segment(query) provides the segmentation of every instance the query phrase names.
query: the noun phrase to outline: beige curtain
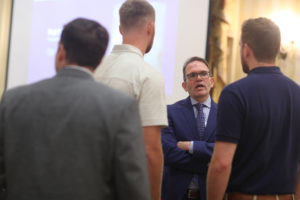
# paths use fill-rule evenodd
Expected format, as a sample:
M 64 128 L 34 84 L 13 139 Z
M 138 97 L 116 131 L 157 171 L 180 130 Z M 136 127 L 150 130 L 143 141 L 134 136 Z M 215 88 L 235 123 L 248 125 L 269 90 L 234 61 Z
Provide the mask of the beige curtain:
M 239 14 L 239 0 L 212 0 L 212 6 L 210 26 L 209 45 L 209 64 L 210 68 L 214 73 L 215 85 L 212 91 L 212 97 L 217 103 L 220 94 L 223 88 L 228 84 L 235 80 L 236 67 L 232 67 L 238 53 L 236 48 L 234 48 L 238 43 L 237 27 L 239 24 L 238 18 Z
M 262 16 L 271 18 L 276 13 L 288 10 L 294 13 L 298 16 L 300 16 L 300 1 L 298 0 L 254 0 L 248 1 L 241 1 L 241 10 L 243 10 L 240 15 L 241 19 L 241 22 L 248 18 L 254 17 L 258 17 Z M 300 85 L 300 52 L 299 50 L 300 44 L 296 43 L 288 42 L 283 40 L 282 46 L 286 49 L 286 57 L 278 55 L 277 63 L 280 67 L 283 73 L 295 81 Z M 291 25 L 294 26 L 294 31 L 299 28 L 300 21 L 296 24 Z M 295 40 L 298 38 L 289 38 L 290 42 Z M 286 24 L 291 24 L 291 23 L 287 18 Z M 284 34 L 285 30 L 281 30 L 282 34 Z M 284 35 L 281 36 L 284 37 Z
M 9 32 L 11 11 L 12 1 L 13 0 L 0 0 L 0 99 L 5 86 L 6 72 L 6 67 L 8 51 Z
M 219 15 L 224 16 L 227 25 L 222 24 L 216 29 L 211 28 L 211 35 L 214 36 L 218 33 L 222 44 L 217 45 L 223 50 L 216 53 L 222 52 L 217 58 L 210 55 L 209 61 L 215 73 L 216 84 L 212 94 L 213 99 L 217 101 L 220 93 L 224 86 L 239 79 L 244 77 L 245 75 L 242 70 L 240 62 L 239 48 L 240 28 L 243 21 L 249 18 L 264 17 L 271 18 L 274 13 L 286 10 L 290 10 L 300 17 L 300 0 L 212 0 L 213 7 L 219 4 L 224 4 L 224 8 Z M 282 44 L 285 50 L 286 55 L 282 54 L 278 56 L 276 64 L 280 66 L 282 72 L 295 81 L 300 85 L 300 43 L 287 42 Z M 300 20 L 294 24 L 294 29 L 299 29 Z M 288 38 L 292 41 L 296 40 L 298 38 Z M 212 12 L 212 16 L 217 15 Z M 286 23 L 292 23 L 287 20 Z M 215 50 L 209 48 L 213 51 Z

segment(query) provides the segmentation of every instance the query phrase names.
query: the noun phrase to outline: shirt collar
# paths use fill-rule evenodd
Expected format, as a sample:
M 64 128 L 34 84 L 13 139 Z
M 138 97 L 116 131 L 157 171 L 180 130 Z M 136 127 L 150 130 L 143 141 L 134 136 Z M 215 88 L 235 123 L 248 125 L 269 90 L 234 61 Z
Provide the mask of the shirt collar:
M 122 44 L 120 45 L 116 45 L 113 47 L 113 51 L 116 52 L 132 52 L 137 54 L 142 57 L 143 57 L 142 51 L 138 48 L 132 45 L 128 44 Z
M 211 106 L 211 97 L 210 96 L 201 104 L 203 104 L 207 107 L 210 108 Z M 191 104 L 194 105 L 200 103 L 194 99 L 191 97 L 190 96 L 191 102 Z
M 267 66 L 260 66 L 262 67 L 257 67 L 251 70 L 251 72 L 250 70 L 248 74 L 257 73 L 281 73 L 280 68 L 277 66 L 271 66 L 265 67 Z

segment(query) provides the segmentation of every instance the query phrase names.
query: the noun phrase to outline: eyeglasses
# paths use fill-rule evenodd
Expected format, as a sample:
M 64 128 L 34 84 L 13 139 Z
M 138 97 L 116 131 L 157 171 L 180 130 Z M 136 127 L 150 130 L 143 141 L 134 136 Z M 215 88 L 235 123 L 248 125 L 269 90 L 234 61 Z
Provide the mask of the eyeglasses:
M 198 77 L 199 76 L 204 79 L 205 79 L 209 78 L 210 74 L 210 72 L 206 71 L 202 71 L 197 73 L 196 72 L 192 72 L 192 73 L 186 75 L 186 77 L 190 80 L 196 80 Z

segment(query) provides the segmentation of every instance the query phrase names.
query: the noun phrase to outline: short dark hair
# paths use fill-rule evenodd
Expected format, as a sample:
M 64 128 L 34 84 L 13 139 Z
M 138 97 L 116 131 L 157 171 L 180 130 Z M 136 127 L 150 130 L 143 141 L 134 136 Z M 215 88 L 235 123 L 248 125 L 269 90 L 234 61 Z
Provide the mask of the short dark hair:
M 241 41 L 241 45 L 247 44 L 251 48 L 256 59 L 261 62 L 271 61 L 274 62 L 278 53 L 280 48 L 281 38 L 280 30 L 278 26 L 274 22 L 267 18 L 261 17 L 257 18 L 249 19 L 244 22 L 242 26 Z
M 191 63 L 191 62 L 198 61 L 199 61 L 205 64 L 209 70 L 208 63 L 205 59 L 204 59 L 200 57 L 195 56 L 193 57 L 192 57 L 186 60 L 183 66 L 183 80 L 186 81 L 186 75 L 185 73 L 187 65 Z
M 122 5 L 119 11 L 121 28 L 122 27 L 126 30 L 133 28 L 138 27 L 145 24 L 145 22 L 152 20 L 155 21 L 155 11 L 152 5 L 145 0 L 126 0 Z
M 64 47 L 66 51 L 66 58 L 68 62 L 73 62 L 80 66 L 87 66 L 95 68 L 99 65 L 103 57 L 107 47 L 109 37 L 106 29 L 101 25 L 97 22 L 92 20 L 82 18 L 78 18 L 73 20 L 64 26 L 63 30 L 61 35 L 60 42 Z

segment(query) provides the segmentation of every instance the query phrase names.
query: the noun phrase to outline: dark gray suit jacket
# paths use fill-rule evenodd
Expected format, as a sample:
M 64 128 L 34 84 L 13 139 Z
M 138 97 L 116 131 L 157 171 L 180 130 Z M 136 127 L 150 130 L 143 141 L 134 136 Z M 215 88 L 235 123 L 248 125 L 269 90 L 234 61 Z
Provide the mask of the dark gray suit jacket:
M 150 199 L 150 194 L 143 136 L 137 106 L 135 100 L 94 81 L 88 73 L 78 70 L 65 67 L 59 71 L 55 77 L 27 86 L 18 87 L 4 93 L 0 106 L 0 187 L 6 190 L 5 195 L 7 200 L 103 200 L 118 199 L 139 200 Z

